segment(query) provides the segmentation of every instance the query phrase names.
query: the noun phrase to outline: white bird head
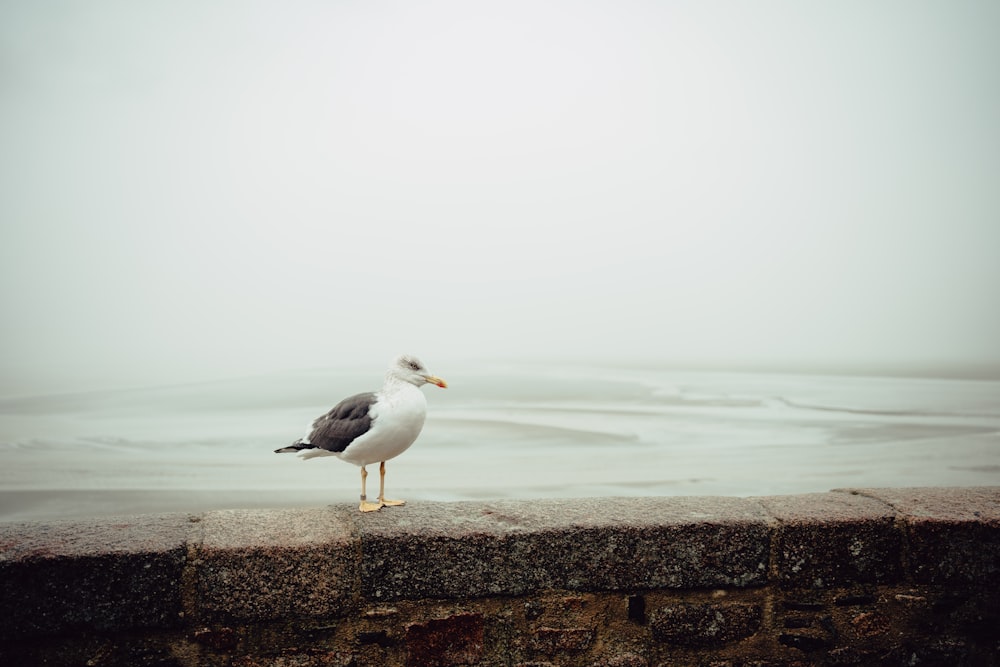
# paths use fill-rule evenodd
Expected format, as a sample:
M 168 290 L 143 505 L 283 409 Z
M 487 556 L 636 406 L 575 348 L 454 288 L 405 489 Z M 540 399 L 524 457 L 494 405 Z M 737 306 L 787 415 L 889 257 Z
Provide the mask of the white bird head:
M 387 375 L 412 384 L 418 387 L 430 383 L 443 388 L 447 388 L 447 383 L 442 379 L 431 374 L 419 359 L 412 355 L 403 354 L 394 359 L 387 371 Z

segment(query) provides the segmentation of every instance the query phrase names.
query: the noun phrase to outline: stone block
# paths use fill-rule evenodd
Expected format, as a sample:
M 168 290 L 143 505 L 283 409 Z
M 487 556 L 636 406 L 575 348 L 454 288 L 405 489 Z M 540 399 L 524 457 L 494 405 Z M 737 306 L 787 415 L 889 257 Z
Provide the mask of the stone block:
M 899 581 L 902 576 L 902 536 L 895 524 L 895 512 L 881 501 L 846 493 L 825 493 L 757 498 L 759 502 L 777 522 L 774 565 L 777 581 L 787 586 L 822 588 L 860 583 L 888 584 Z
M 861 612 L 850 619 L 850 624 L 858 637 L 869 637 L 886 634 L 890 628 L 890 619 L 877 611 Z
M 907 534 L 908 551 L 907 558 L 909 574 L 916 583 L 931 584 L 972 584 L 1000 589 L 1000 487 L 957 488 L 856 489 L 849 492 L 877 499 L 890 505 L 896 510 Z
M 363 553 L 362 595 L 371 600 L 474 597 L 492 595 L 518 595 L 549 588 L 583 591 L 761 585 L 766 582 L 770 535 L 767 517 L 757 504 L 741 498 L 694 498 L 589 499 L 469 503 L 424 503 L 411 505 L 401 512 L 383 512 L 358 519 Z
M 634 653 L 625 653 L 618 655 L 601 657 L 592 664 L 591 667 L 649 667 L 649 662 L 643 657 Z
M 231 510 L 208 512 L 202 522 L 202 537 L 193 554 L 192 569 L 197 606 L 189 611 L 202 621 L 250 621 L 344 615 L 357 608 L 360 551 L 348 507 L 334 508 L 278 510 Z
M 0 524 L 0 638 L 54 635 L 76 630 L 125 631 L 131 629 L 176 627 L 181 621 L 182 602 L 181 589 L 188 540 L 192 532 L 191 516 L 169 515 L 107 518 L 98 520 L 37 523 Z
M 783 633 L 778 636 L 778 642 L 788 647 L 797 649 L 805 653 L 809 653 L 824 650 L 829 650 L 833 645 L 832 640 L 826 636 L 820 636 L 816 634 L 794 633 Z
M 199 644 L 206 646 L 217 651 L 230 651 L 236 648 L 239 641 L 239 637 L 238 633 L 235 629 L 227 627 L 221 627 L 219 628 L 204 628 L 195 631 L 192 635 L 193 640 Z
M 550 656 L 556 653 L 566 651 L 576 652 L 586 650 L 592 644 L 595 634 L 594 630 L 590 628 L 560 628 L 542 627 L 535 631 L 531 640 L 531 649 Z
M 717 646 L 753 635 L 761 628 L 763 613 L 761 606 L 757 604 L 736 602 L 720 602 L 718 603 L 680 603 L 664 606 L 658 609 L 651 615 L 650 622 L 653 637 L 658 641 L 679 646 L 692 647 L 706 647 Z
M 406 630 L 406 665 L 414 667 L 444 667 L 477 664 L 482 660 L 484 651 L 484 620 L 482 615 L 477 613 L 461 613 L 441 619 L 433 619 L 424 623 L 409 624 Z

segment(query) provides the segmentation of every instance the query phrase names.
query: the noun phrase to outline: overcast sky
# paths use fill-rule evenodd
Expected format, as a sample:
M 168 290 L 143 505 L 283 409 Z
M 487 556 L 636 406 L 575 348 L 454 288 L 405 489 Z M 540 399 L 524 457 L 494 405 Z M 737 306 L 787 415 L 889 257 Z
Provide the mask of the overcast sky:
M 0 2 L 0 300 L 0 394 L 179 381 L 307 367 L 381 364 L 398 351 L 412 351 L 441 374 L 467 360 L 508 358 L 780 363 L 1000 363 L 1000 4 L 994 0 L 545 2 L 482 2 L 41 0 Z

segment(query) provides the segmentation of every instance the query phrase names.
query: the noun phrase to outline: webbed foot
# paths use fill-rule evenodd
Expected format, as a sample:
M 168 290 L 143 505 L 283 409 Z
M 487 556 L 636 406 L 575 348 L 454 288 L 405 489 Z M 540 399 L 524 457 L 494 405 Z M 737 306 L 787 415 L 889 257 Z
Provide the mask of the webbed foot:
M 359 510 L 362 512 L 372 512 L 379 511 L 383 505 L 382 503 L 378 503 L 368 502 L 364 500 L 360 502 Z

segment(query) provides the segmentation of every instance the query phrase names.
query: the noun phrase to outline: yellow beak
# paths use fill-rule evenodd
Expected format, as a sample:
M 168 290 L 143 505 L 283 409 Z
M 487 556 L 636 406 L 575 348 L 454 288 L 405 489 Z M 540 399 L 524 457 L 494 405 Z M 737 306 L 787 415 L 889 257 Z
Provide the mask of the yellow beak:
M 447 388 L 447 384 L 445 380 L 435 376 L 430 375 L 426 377 L 427 382 L 431 383 L 439 387 L 443 388 Z

